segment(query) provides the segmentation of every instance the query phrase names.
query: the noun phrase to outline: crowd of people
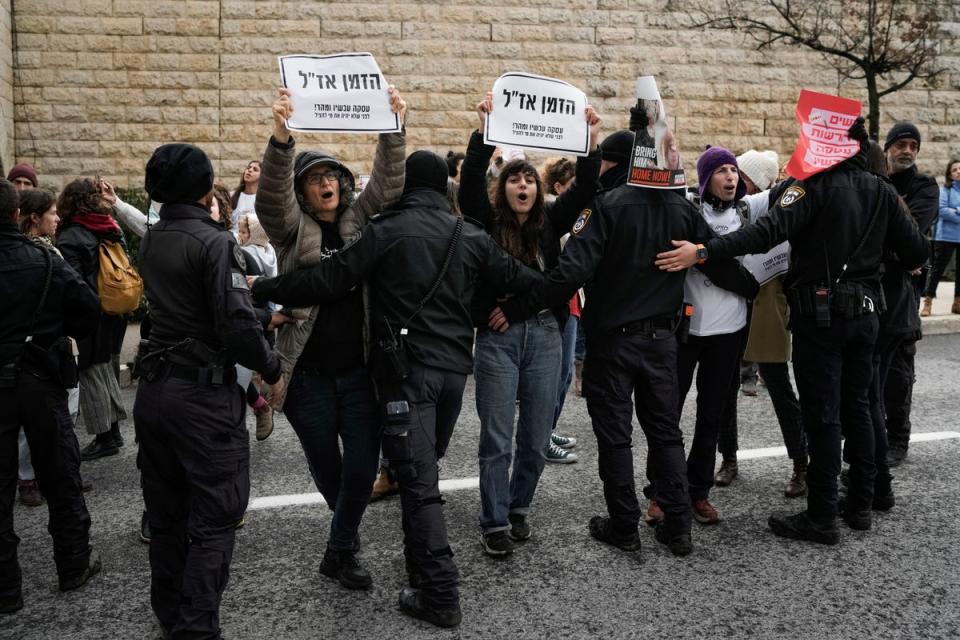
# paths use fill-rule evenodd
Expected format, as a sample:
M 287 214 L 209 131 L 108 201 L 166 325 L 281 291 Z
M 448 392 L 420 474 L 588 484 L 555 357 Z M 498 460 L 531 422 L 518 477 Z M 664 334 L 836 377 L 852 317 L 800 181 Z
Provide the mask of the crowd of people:
M 301 150 L 286 124 L 293 113 L 290 92 L 281 88 L 272 107 L 274 127 L 261 160 L 250 160 L 233 191 L 215 180 L 212 163 L 197 146 L 170 143 L 157 149 L 146 165 L 147 212 L 127 204 L 100 177 L 74 179 L 58 195 L 42 187 L 34 167 L 19 163 L 0 185 L 0 286 L 14 305 L 0 323 L 0 445 L 5 458 L 0 485 L 0 614 L 23 607 L 12 518 L 15 485 L 24 505 L 48 504 L 61 590 L 79 588 L 101 569 L 99 555 L 90 548 L 81 466 L 119 453 L 128 416 L 119 387 L 119 356 L 128 319 L 113 297 L 146 296 L 135 374 L 139 381 L 133 419 L 145 507 L 140 536 L 150 544 L 151 602 L 165 637 L 216 638 L 236 528 L 242 525 L 250 488 L 246 408 L 253 410 L 258 442 L 272 435 L 275 411 L 283 411 L 303 449 L 304 465 L 333 515 L 319 571 L 349 589 L 369 589 L 374 579 L 359 561 L 359 526 L 369 501 L 400 493 L 408 587 L 398 596 L 401 611 L 442 627 L 460 624 L 459 575 L 451 553 L 438 483 L 438 466 L 454 433 L 468 374 L 474 376 L 479 421 L 480 548 L 491 557 L 511 555 L 535 532 L 536 489 L 546 463 L 576 463 L 576 439 L 556 431 L 571 384 L 586 400 L 593 427 L 607 513 L 589 520 L 590 536 L 628 552 L 640 550 L 639 519 L 655 527 L 655 538 L 680 557 L 693 552 L 692 521 L 711 526 L 723 520 L 709 495 L 737 480 L 738 395 L 757 395 L 757 379 L 767 387 L 793 468 L 782 494 L 807 498 L 807 510 L 769 518 L 773 534 L 827 544 L 838 543 L 837 517 L 854 529 L 870 529 L 873 512 L 894 508 L 891 469 L 908 455 L 914 360 L 921 324 L 960 240 L 960 160 L 948 163 L 943 187 L 916 169 L 921 133 L 912 123 L 895 123 L 881 145 L 868 140 L 860 119 L 848 132 L 862 147 L 857 155 L 803 181 L 783 176 L 776 152 L 708 147 L 696 159 L 698 184 L 690 189 L 637 189 L 626 184 L 636 127 L 602 136 L 599 115 L 588 105 L 589 151 L 578 159 L 550 158 L 540 170 L 522 155 L 485 145 L 483 132 L 494 102 L 484 95 L 464 152 L 408 151 L 405 130 L 379 135 L 370 178 L 361 188 L 349 166 L 324 150 Z M 789 271 L 760 283 L 741 258 L 789 242 Z M 647 440 L 645 509 L 635 487 L 631 423 L 634 411 Z M 696 383 L 696 414 L 687 453 L 679 425 L 686 395 Z M 126 256 L 122 226 L 141 239 L 136 271 Z M 407 103 L 391 86 L 390 107 L 405 124 Z M 92 440 L 81 449 L 73 429 L 81 421 Z M 670 139 L 671 165 L 682 166 L 675 141 Z M 630 122 L 647 120 L 638 103 Z M 787 368 L 792 359 L 799 398 Z M 960 314 L 960 287 L 951 310 Z

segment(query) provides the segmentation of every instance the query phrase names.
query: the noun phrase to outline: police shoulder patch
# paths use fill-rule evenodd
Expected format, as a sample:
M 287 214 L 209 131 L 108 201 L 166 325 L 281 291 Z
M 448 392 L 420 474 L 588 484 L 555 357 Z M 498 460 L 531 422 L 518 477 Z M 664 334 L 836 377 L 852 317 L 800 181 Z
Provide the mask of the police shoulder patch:
M 246 260 L 242 248 L 238 245 L 233 245 L 233 254 L 234 262 L 235 266 L 241 270 L 241 271 L 246 272 Z
M 789 187 L 783 194 L 778 204 L 782 207 L 788 207 L 800 200 L 806 195 L 805 189 L 799 186 L 794 185 Z
M 249 289 L 246 278 L 243 274 L 236 271 L 231 272 L 231 287 L 234 289 L 240 289 L 244 290 Z
M 574 224 L 572 228 L 572 233 L 577 236 L 586 226 L 592 214 L 592 209 L 583 209 Z

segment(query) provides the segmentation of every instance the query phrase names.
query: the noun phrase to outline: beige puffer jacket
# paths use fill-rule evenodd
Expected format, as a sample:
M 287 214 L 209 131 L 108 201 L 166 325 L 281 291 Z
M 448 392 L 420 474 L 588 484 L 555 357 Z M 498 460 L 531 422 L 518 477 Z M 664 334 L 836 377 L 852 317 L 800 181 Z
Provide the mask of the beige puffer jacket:
M 294 145 L 285 149 L 268 142 L 262 161 L 261 176 L 255 203 L 256 214 L 278 255 L 280 273 L 285 274 L 300 268 L 318 264 L 322 257 L 322 231 L 320 225 L 298 205 L 294 190 L 294 162 L 297 152 Z M 402 194 L 405 176 L 405 134 L 401 133 L 380 134 L 369 183 L 350 206 L 342 212 L 339 222 L 340 234 L 345 244 L 356 238 L 371 218 L 395 202 Z M 312 331 L 318 308 L 314 306 L 307 310 L 299 310 L 293 314 L 299 322 L 280 326 L 276 347 L 281 360 L 284 379 L 288 386 L 293 369 Z M 369 355 L 370 340 L 369 299 L 364 288 L 364 334 L 365 356 Z

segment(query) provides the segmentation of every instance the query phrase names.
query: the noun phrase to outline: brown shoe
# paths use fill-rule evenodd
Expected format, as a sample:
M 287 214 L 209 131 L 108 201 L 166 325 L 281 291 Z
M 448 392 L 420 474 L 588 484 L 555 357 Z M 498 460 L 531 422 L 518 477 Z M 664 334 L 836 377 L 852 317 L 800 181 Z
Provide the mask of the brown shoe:
M 928 317 L 932 315 L 932 306 L 933 298 L 929 297 L 925 297 L 923 300 L 923 305 L 920 312 L 920 317 Z
M 960 297 L 955 297 L 951 309 L 951 314 L 960 314 Z
M 785 486 L 784 493 L 785 497 L 790 498 L 800 497 L 806 495 L 807 491 L 806 478 L 808 461 L 804 458 L 794 461 L 794 469 L 792 477 Z
M 715 476 L 715 482 L 716 486 L 721 487 L 729 486 L 738 475 L 738 464 L 736 455 L 731 456 L 724 456 L 720 468 Z
M 256 440 L 261 441 L 267 439 L 272 433 L 274 428 L 273 411 L 270 405 L 265 404 L 255 410 L 256 420 Z
M 575 392 L 578 397 L 582 396 L 582 381 L 583 365 L 582 361 L 576 361 L 575 364 Z
M 665 517 L 664 513 L 656 501 L 657 500 L 650 500 L 644 518 L 645 522 L 650 526 L 655 526 L 656 524 L 664 521 Z
M 18 480 L 19 500 L 24 506 L 35 507 L 40 506 L 44 503 L 44 499 L 35 480 Z
M 371 496 L 369 501 L 374 502 L 395 494 L 399 493 L 399 486 L 396 480 L 391 481 L 389 470 L 381 466 L 378 476 L 373 485 Z
M 692 504 L 693 516 L 696 521 L 705 525 L 711 525 L 719 523 L 721 519 L 720 515 L 716 508 L 710 503 L 708 499 L 702 499 L 698 500 L 694 500 Z

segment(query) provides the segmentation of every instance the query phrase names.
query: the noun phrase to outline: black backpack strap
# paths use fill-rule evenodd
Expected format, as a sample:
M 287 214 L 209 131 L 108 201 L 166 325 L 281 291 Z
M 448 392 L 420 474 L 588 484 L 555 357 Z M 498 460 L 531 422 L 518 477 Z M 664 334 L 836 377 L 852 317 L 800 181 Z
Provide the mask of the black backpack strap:
M 25 342 L 31 342 L 33 338 L 33 331 L 40 313 L 42 310 L 48 295 L 52 280 L 53 262 L 50 250 L 43 248 L 43 252 L 45 260 L 46 269 L 45 280 L 41 296 L 32 316 L 30 326 L 28 330 Z
M 400 329 L 400 334 L 405 336 L 407 326 L 422 310 L 427 303 L 431 300 L 436 293 L 449 268 L 453 255 L 461 237 L 464 223 L 463 216 L 458 216 L 453 234 L 450 240 L 445 258 L 433 283 L 421 300 L 413 312 L 404 322 Z

